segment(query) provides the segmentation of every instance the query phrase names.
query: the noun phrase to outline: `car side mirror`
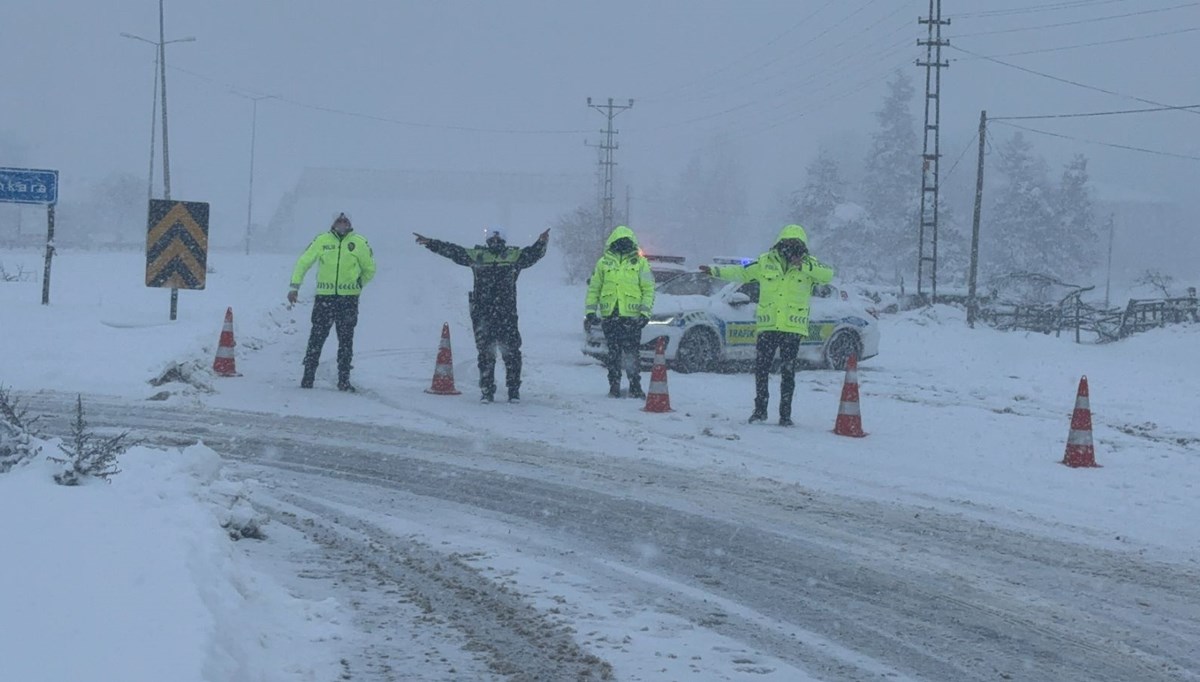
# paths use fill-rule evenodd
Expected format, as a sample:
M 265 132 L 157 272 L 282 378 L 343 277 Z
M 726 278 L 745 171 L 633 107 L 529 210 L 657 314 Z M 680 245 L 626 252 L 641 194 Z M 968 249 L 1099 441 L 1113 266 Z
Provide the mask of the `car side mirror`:
M 730 297 L 729 303 L 734 306 L 738 306 L 747 304 L 751 302 L 750 296 L 742 292 L 735 292 Z

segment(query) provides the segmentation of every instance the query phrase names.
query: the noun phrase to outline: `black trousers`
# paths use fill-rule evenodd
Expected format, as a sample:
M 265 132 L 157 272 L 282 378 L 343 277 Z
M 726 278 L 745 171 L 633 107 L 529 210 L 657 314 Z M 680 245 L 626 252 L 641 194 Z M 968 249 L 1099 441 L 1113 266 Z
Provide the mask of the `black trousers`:
M 522 363 L 521 345 L 522 341 L 518 326 L 518 318 L 516 314 L 483 314 L 471 315 L 478 357 L 479 383 L 482 392 L 489 395 L 494 395 L 496 389 L 495 376 L 496 355 L 498 350 L 505 366 L 505 380 L 507 388 L 511 391 L 519 389 L 521 383 Z
M 602 319 L 601 326 L 607 346 L 607 353 L 605 357 L 605 364 L 610 386 L 620 384 L 622 368 L 628 377 L 631 386 L 640 385 L 640 350 L 642 326 L 638 317 L 623 317 L 615 316 Z
M 781 379 L 779 408 L 781 417 L 790 418 L 795 384 L 795 376 L 796 360 L 800 342 L 805 337 L 795 333 L 776 331 L 764 331 L 757 334 L 755 370 L 755 412 L 765 414 L 768 406 L 769 394 L 768 383 L 771 366 L 777 350 L 781 361 L 780 368 Z
M 308 344 L 303 363 L 307 374 L 316 371 L 322 350 L 331 328 L 335 326 L 338 343 L 337 360 L 339 379 L 348 379 L 352 364 L 354 330 L 357 323 L 359 296 L 329 295 L 319 295 L 315 297 L 311 319 L 312 325 Z

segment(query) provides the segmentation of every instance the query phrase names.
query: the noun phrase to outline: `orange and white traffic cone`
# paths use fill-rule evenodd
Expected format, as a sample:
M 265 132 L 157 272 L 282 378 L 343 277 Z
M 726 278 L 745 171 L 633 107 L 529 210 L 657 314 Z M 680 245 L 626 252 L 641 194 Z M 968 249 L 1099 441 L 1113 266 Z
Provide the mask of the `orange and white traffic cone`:
M 438 350 L 435 368 L 431 386 L 425 393 L 444 395 L 458 395 L 462 393 L 455 388 L 451 345 L 449 328 L 448 323 L 444 323 Z
M 1080 380 L 1064 457 L 1061 463 L 1069 467 L 1101 467 L 1096 463 L 1094 453 L 1088 383 L 1085 375 Z
M 234 349 L 235 345 L 233 329 L 233 319 L 232 308 L 228 307 L 226 312 L 222 331 L 219 338 L 219 342 L 212 368 L 216 375 L 224 377 L 233 377 L 242 376 L 236 371 L 235 354 Z
M 652 412 L 669 412 L 673 411 L 670 404 L 667 382 L 667 370 L 665 358 L 665 337 L 660 337 L 657 345 L 654 363 L 652 369 L 649 389 L 643 411 Z
M 857 374 L 857 360 L 855 355 L 851 355 L 847 361 L 846 372 L 839 410 L 833 431 L 837 435 L 853 437 L 863 437 L 867 435 L 863 430 L 859 403 L 859 394 Z

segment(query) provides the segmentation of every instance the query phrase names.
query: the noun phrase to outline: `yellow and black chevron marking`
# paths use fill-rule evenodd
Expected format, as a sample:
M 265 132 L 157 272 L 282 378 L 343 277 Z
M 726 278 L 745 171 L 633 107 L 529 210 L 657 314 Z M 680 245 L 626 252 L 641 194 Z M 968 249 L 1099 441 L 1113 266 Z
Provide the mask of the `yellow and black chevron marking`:
M 209 204 L 204 202 L 187 202 L 167 200 L 151 200 L 149 213 L 146 260 L 146 286 L 153 287 L 188 289 L 205 289 L 208 236 Z

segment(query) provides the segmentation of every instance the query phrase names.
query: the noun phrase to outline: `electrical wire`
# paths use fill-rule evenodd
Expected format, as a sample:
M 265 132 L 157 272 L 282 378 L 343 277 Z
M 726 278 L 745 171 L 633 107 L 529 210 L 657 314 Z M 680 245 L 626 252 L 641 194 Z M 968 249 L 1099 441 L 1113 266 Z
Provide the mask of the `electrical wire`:
M 1054 47 L 990 55 L 990 57 L 1002 57 L 1019 56 L 1060 51 L 1128 42 L 1138 40 L 1168 36 L 1198 31 L 1200 27 L 1191 27 L 1182 29 L 1101 41 Z M 958 58 L 952 61 L 963 61 L 977 58 Z
M 1190 2 L 1169 7 L 1144 10 L 1122 14 L 1105 16 L 1037 26 L 993 30 L 959 34 L 953 37 L 959 38 L 1003 34 L 1064 27 L 1132 17 L 1176 10 L 1200 5 L 1200 2 Z
M 1000 124 L 1027 131 L 1048 136 L 1060 138 L 1108 147 L 1180 159 L 1200 161 L 1200 157 L 1138 147 L 1071 136 L 1028 127 L 1001 120 L 997 120 Z
M 993 117 L 988 119 L 993 121 L 1047 119 L 1060 118 L 1074 118 L 1116 115 L 1170 111 L 1180 109 L 1200 109 L 1200 104 L 1195 105 L 1175 106 L 1122 110 L 1061 114 Z
M 280 95 L 275 95 L 271 99 L 299 108 L 414 128 L 490 134 L 535 135 L 574 135 L 592 133 L 591 129 L 505 129 L 442 124 L 406 120 L 368 113 L 311 104 Z M 227 89 L 232 94 L 243 96 L 238 94 L 252 91 L 220 81 L 200 73 L 176 66 L 169 66 L 170 69 Z
M 958 19 L 1005 16 L 1069 9 L 1126 2 L 1131 0 L 1074 0 L 1072 1 L 1022 7 L 953 14 L 951 19 Z
M 978 139 L 979 133 L 977 131 L 966 145 L 960 153 L 954 163 L 946 173 L 941 176 L 941 181 L 946 182 L 964 157 L 966 153 L 971 147 L 974 142 Z
M 1017 65 L 984 55 L 979 54 L 950 44 L 950 48 L 988 61 L 1021 71 L 1059 82 L 1094 91 L 1161 107 L 1178 110 L 1188 113 L 1200 115 L 1200 111 L 1171 105 L 1102 88 L 1055 76 Z
M 653 101 L 705 82 L 727 71 L 746 59 L 762 52 L 774 45 L 787 35 L 799 28 L 825 9 L 836 3 L 838 0 L 828 0 L 816 10 L 806 15 L 798 21 L 760 46 L 731 61 L 725 65 L 707 73 L 699 78 L 669 89 L 651 97 L 642 97 L 642 101 Z

